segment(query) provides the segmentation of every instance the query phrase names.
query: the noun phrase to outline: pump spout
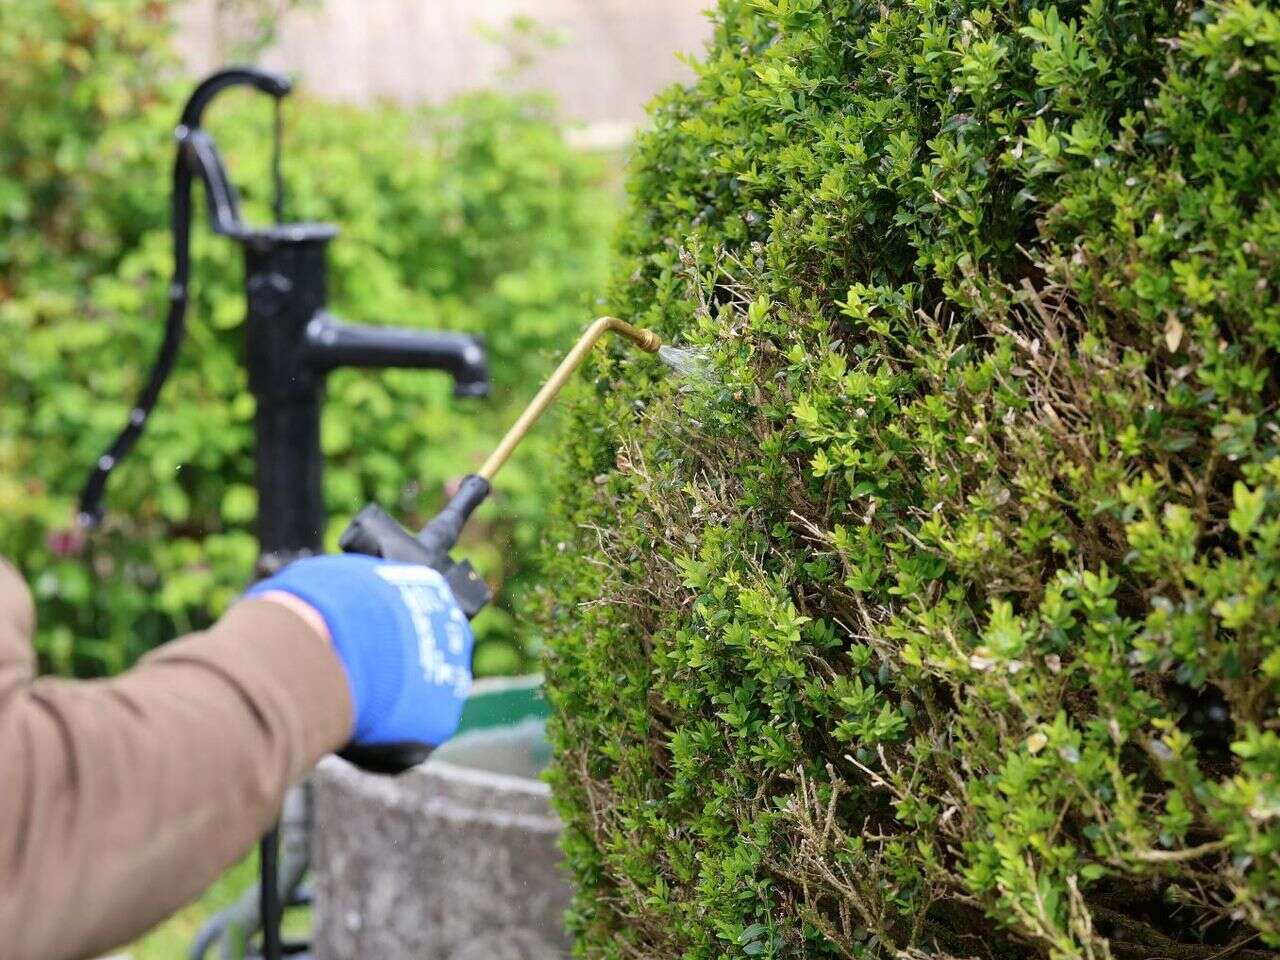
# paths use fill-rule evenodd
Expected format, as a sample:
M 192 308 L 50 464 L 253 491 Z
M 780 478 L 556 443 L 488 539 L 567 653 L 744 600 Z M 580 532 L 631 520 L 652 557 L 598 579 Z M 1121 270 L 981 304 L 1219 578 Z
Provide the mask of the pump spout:
M 480 397 L 488 395 L 490 384 L 486 352 L 482 341 L 475 336 L 453 332 L 441 332 L 344 324 L 325 312 L 310 320 L 305 332 L 307 349 L 312 365 L 319 370 L 326 371 L 342 366 L 381 368 L 389 367 L 444 370 L 454 378 L 454 395 L 458 397 Z

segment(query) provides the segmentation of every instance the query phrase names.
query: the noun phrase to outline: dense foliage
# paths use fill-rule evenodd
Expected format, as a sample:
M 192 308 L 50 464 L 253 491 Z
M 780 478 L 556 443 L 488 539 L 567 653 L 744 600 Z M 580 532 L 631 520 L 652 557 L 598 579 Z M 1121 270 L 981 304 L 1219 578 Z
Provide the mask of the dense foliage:
M 693 82 L 662 94 L 637 155 L 610 309 L 708 351 L 710 376 L 676 380 L 618 349 L 598 357 L 594 382 L 578 394 L 544 611 L 559 760 L 553 777 L 579 893 L 571 919 L 584 957 L 841 957 L 1264 958 L 1280 951 L 1280 388 L 1275 367 L 1280 343 L 1280 18 L 1267 4 L 1113 0 L 1055 3 L 976 0 L 720 0 L 714 38 Z
M 159 342 L 172 259 L 167 223 L 173 123 L 191 81 L 178 75 L 167 51 L 167 3 L 134 0 L 0 0 L 0 336 L 7 352 L 0 366 L 0 553 L 14 558 L 32 576 L 41 611 L 40 651 L 50 669 L 87 675 L 115 670 L 175 632 L 206 623 L 242 591 L 253 565 L 252 404 L 240 363 L 243 270 L 238 246 L 210 234 L 201 211 L 194 230 L 194 298 L 182 360 L 140 445 L 112 480 L 106 528 L 92 539 L 86 556 L 61 558 L 50 552 L 48 536 L 67 525 L 85 472 L 120 427 Z M 546 370 L 552 354 L 587 317 L 586 298 L 603 272 L 601 224 L 609 215 L 599 164 L 568 149 L 546 104 L 479 93 L 429 111 L 355 110 L 306 100 L 304 90 L 284 107 L 289 218 L 334 221 L 343 231 L 332 247 L 331 305 L 344 319 L 473 331 L 488 337 L 496 396 L 490 401 L 452 401 L 447 375 L 343 372 L 331 377 L 324 433 L 332 537 L 362 504 L 373 497 L 409 521 L 424 519 L 440 502 L 442 483 L 473 468 Z M 500 501 L 483 516 L 467 549 L 490 578 L 516 590 L 528 580 L 545 494 L 547 443 L 534 440 L 503 477 Z M 208 117 L 253 220 L 269 220 L 271 105 L 246 92 L 221 99 Z M 503 602 L 480 622 L 479 671 L 515 670 L 526 657 Z

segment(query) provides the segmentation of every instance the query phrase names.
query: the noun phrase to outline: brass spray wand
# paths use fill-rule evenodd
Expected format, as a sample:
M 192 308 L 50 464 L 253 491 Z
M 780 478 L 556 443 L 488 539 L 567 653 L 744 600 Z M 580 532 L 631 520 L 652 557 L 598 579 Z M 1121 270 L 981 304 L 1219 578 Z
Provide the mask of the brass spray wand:
M 489 495 L 493 478 L 590 352 L 595 343 L 607 332 L 618 333 L 646 352 L 657 353 L 664 347 L 659 335 L 609 316 L 594 320 L 524 410 L 476 474 L 465 476 L 444 508 L 416 536 L 402 527 L 374 503 L 357 515 L 339 540 L 344 551 L 424 564 L 442 573 L 467 617 L 472 617 L 492 598 L 486 585 L 467 561 L 455 562 L 449 555 L 470 515 Z

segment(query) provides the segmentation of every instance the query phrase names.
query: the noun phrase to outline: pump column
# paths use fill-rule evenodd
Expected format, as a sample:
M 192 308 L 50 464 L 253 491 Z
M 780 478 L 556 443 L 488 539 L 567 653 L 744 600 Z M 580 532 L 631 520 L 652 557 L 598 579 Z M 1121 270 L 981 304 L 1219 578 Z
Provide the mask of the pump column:
M 320 419 L 324 395 L 324 374 L 309 361 L 306 343 L 306 325 L 325 308 L 327 244 L 337 232 L 327 225 L 293 225 L 263 230 L 237 237 L 245 246 L 247 313 L 245 347 L 249 386 L 256 399 L 258 530 L 260 544 L 259 575 L 269 575 L 301 553 L 320 553 L 326 519 L 323 499 Z

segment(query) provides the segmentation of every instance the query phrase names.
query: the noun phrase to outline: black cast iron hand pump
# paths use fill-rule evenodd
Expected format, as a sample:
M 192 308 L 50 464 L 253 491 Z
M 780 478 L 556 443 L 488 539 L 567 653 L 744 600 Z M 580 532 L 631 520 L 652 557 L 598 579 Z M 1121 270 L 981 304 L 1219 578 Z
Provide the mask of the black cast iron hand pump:
M 183 336 L 189 292 L 192 189 L 197 180 L 203 185 L 213 230 L 242 244 L 245 253 L 247 317 L 245 327 L 245 357 L 249 386 L 257 402 L 256 426 L 259 505 L 260 574 L 267 574 L 300 554 L 319 552 L 325 517 L 321 485 L 320 418 L 326 374 L 338 366 L 427 368 L 446 371 L 453 376 L 457 396 L 484 396 L 489 386 L 485 349 L 479 339 L 463 334 L 341 324 L 326 311 L 327 246 L 338 231 L 328 224 L 300 223 L 253 226 L 242 221 L 239 200 L 211 135 L 200 127 L 203 114 L 215 97 L 230 87 L 248 85 L 279 101 L 291 91 L 288 78 L 253 68 L 233 68 L 216 73 L 200 84 L 188 100 L 176 129 L 177 149 L 172 178 L 172 225 L 175 262 L 164 337 L 155 364 L 122 432 L 98 461 L 79 498 L 79 523 L 88 528 L 100 522 L 108 476 L 135 444 L 176 361 Z M 276 216 L 282 207 L 279 172 L 279 122 L 276 126 Z
M 182 341 L 189 295 L 192 194 L 196 180 L 203 185 L 213 230 L 240 243 L 244 249 L 247 311 L 244 347 L 249 387 L 256 400 L 256 482 L 258 493 L 259 576 L 267 576 L 297 557 L 320 552 L 325 521 L 320 422 L 327 373 L 339 366 L 424 368 L 450 372 L 457 396 L 484 396 L 490 387 L 484 345 L 470 335 L 342 324 L 326 311 L 327 246 L 338 230 L 327 224 L 282 223 L 283 193 L 280 172 L 280 102 L 292 89 L 287 78 L 246 66 L 221 71 L 204 80 L 189 98 L 175 132 L 178 147 L 172 174 L 172 222 L 174 265 L 164 337 L 156 361 L 121 433 L 98 461 L 80 494 L 78 522 L 86 530 L 100 523 L 108 477 L 136 443 L 175 364 Z M 274 98 L 277 110 L 274 151 L 276 225 L 255 227 L 242 221 L 239 200 L 211 135 L 200 127 L 203 114 L 218 93 L 235 86 L 250 86 Z M 344 549 L 430 565 L 444 573 L 468 616 L 473 616 L 491 599 L 487 587 L 467 563 L 454 563 L 438 533 L 442 523 L 457 538 L 456 503 L 452 503 L 419 540 L 372 507 L 361 515 L 371 517 L 344 536 Z M 260 914 L 263 960 L 278 960 L 286 949 L 279 934 L 282 905 L 293 897 L 307 865 L 304 821 L 300 843 L 285 845 L 300 850 L 278 865 L 279 837 L 274 829 L 263 839 Z M 395 773 L 423 760 L 426 751 L 411 746 L 347 751 L 343 755 L 369 769 Z M 222 916 L 211 921 L 192 952 L 199 957 L 227 929 Z

